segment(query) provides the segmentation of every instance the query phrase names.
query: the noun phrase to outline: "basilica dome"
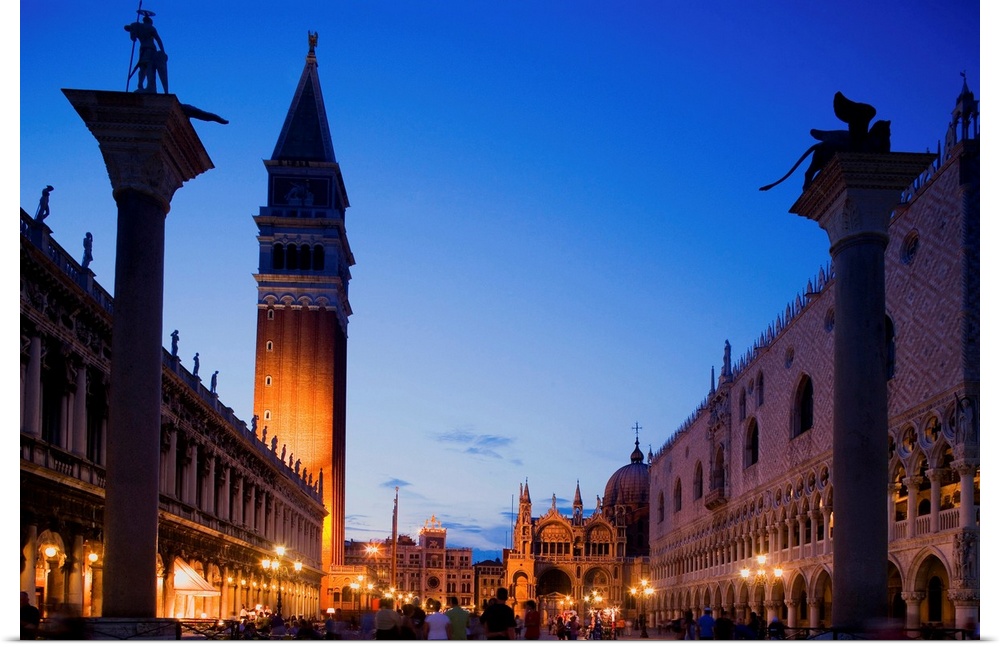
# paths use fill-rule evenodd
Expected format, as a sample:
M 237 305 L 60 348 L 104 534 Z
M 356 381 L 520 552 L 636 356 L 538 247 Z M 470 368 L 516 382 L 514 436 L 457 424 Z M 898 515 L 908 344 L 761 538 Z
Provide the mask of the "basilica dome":
M 632 509 L 648 507 L 649 497 L 649 467 L 644 461 L 644 454 L 639 448 L 639 442 L 637 437 L 634 450 L 631 455 L 631 462 L 617 470 L 611 477 L 607 483 L 602 503 L 605 510 L 621 504 Z

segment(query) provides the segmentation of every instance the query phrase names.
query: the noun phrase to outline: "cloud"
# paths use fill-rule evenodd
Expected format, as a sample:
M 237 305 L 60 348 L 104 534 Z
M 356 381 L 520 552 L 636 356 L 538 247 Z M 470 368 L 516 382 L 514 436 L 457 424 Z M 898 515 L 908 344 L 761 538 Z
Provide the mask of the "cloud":
M 436 441 L 455 446 L 455 450 L 464 453 L 491 459 L 504 460 L 504 456 L 496 450 L 512 446 L 514 437 L 491 434 L 474 434 L 472 426 L 458 427 L 450 431 L 433 436 Z M 522 465 L 521 459 L 509 459 L 514 465 Z
M 411 485 L 411 483 L 400 479 L 393 478 L 380 484 L 380 487 L 387 488 L 393 488 L 398 487 L 403 488 Z
M 503 458 L 500 454 L 490 449 L 472 446 L 465 449 L 464 453 L 499 459 Z

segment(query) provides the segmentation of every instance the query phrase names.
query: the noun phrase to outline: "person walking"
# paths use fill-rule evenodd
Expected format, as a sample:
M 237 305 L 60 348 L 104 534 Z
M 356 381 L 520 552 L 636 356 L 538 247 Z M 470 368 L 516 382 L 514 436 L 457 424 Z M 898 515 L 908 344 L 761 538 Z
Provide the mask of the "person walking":
M 699 636 L 699 624 L 694 619 L 693 612 L 689 609 L 684 612 L 684 617 L 681 623 L 682 635 L 682 640 L 697 640 Z
M 448 600 L 449 608 L 444 614 L 448 616 L 451 628 L 451 640 L 466 640 L 468 636 L 469 623 L 470 613 L 461 607 L 456 596 L 449 596 Z
M 427 640 L 449 640 L 451 637 L 451 626 L 449 617 L 441 611 L 441 602 L 433 598 L 426 601 L 431 613 L 426 615 L 423 625 L 424 629 L 422 637 Z
M 379 610 L 375 616 L 375 636 L 376 640 L 396 640 L 400 638 L 400 633 L 399 629 L 400 621 L 399 615 L 392 607 L 392 601 L 388 598 L 381 598 L 379 601 Z
M 728 612 L 724 609 L 720 611 L 720 616 L 716 621 L 714 628 L 714 640 L 730 640 L 734 639 L 734 633 L 735 627 L 733 622 L 728 616 Z
M 702 616 L 698 619 L 699 635 L 699 640 L 710 640 L 714 639 L 714 632 L 715 620 L 712 616 L 712 611 L 710 607 L 705 607 Z
M 20 598 L 21 609 L 20 616 L 20 640 L 36 640 L 41 618 L 39 609 L 30 603 L 29 597 L 27 591 L 20 591 Z
M 524 633 L 525 640 L 539 640 L 540 636 L 541 616 L 537 609 L 537 603 L 533 600 L 528 600 L 525 604 L 525 614 L 524 619 L 525 635 Z
M 514 631 L 516 623 L 513 610 L 507 605 L 508 593 L 506 588 L 497 588 L 496 595 L 497 602 L 488 606 L 484 611 L 481 618 L 486 634 L 486 640 L 515 640 Z

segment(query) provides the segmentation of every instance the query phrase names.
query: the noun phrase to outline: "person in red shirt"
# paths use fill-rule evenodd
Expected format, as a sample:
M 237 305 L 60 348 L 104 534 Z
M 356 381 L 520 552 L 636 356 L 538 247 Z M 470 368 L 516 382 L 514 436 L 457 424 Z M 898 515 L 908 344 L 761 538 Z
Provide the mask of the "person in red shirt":
M 524 636 L 526 640 L 536 640 L 540 639 L 540 628 L 541 616 L 537 609 L 537 605 L 534 600 L 528 600 L 525 604 L 525 613 L 524 622 L 525 632 Z

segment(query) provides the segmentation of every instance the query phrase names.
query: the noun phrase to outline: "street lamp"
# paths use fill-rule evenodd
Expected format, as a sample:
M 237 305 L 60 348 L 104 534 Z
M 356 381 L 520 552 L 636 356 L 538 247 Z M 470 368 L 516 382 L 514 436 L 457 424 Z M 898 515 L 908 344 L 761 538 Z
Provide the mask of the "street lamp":
M 767 555 L 763 554 L 758 554 L 755 559 L 757 566 L 756 570 L 745 566 L 740 572 L 745 581 L 761 584 L 767 582 L 769 577 L 766 567 L 767 559 Z M 771 575 L 776 579 L 781 577 L 784 571 L 779 565 L 772 570 Z
M 584 603 L 590 606 L 591 620 L 591 627 L 595 626 L 595 619 L 600 613 L 600 606 L 603 601 L 603 596 L 595 589 L 588 595 L 584 595 Z
M 783 569 L 779 566 L 774 567 L 769 573 L 767 566 L 767 554 L 757 554 L 754 559 L 757 568 L 745 567 L 740 570 L 740 574 L 752 592 L 758 587 L 762 587 L 773 579 L 776 580 L 782 577 Z
M 649 637 L 647 630 L 647 620 L 645 610 L 645 605 L 646 599 L 656 591 L 645 578 L 640 581 L 641 587 L 638 588 L 634 587 L 631 590 L 634 595 L 641 594 L 640 601 L 640 620 L 641 630 L 640 637 L 645 638 Z
M 290 572 L 288 566 L 280 562 L 286 551 L 284 546 L 275 546 L 276 557 L 274 559 L 266 558 L 262 559 L 262 566 L 265 572 L 270 570 L 278 580 L 276 608 L 276 613 L 281 616 L 282 606 L 282 574 L 288 575 Z M 292 563 L 292 568 L 296 574 L 302 571 L 302 562 L 297 560 Z
M 361 604 L 358 593 L 361 589 L 361 582 L 351 582 L 351 594 L 354 598 L 354 613 L 357 617 L 361 615 Z M 361 577 L 360 575 L 357 577 Z

